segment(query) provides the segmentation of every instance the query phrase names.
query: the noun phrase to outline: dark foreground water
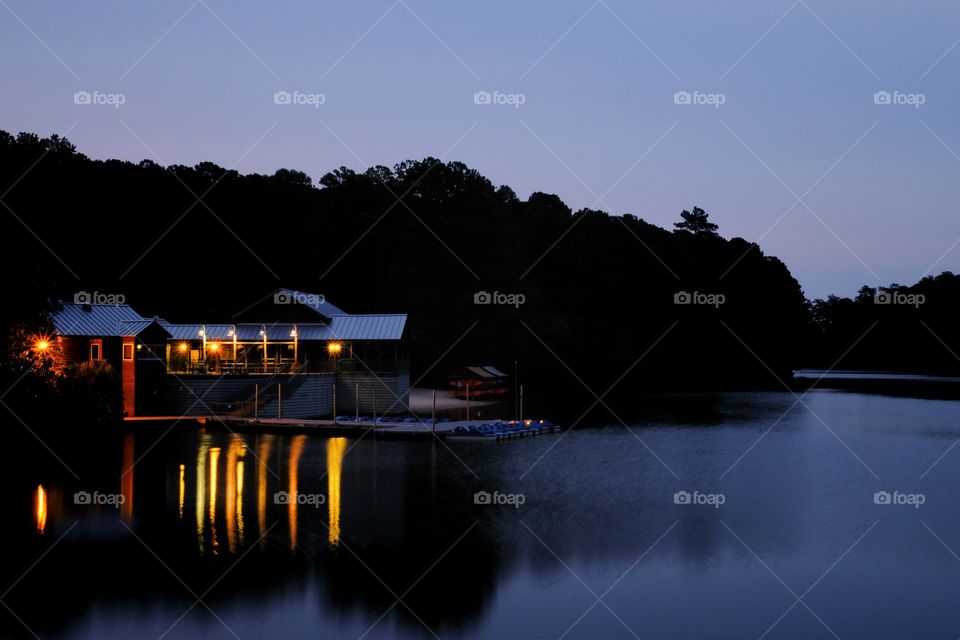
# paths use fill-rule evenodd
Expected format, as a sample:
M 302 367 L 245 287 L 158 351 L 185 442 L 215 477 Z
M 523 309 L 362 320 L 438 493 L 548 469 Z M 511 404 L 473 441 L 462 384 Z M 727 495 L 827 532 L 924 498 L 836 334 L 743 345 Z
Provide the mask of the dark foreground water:
M 960 634 L 960 459 L 959 403 L 813 391 L 800 406 L 788 393 L 685 395 L 644 401 L 645 420 L 587 429 L 514 441 L 440 444 L 297 436 L 243 435 L 150 428 L 138 434 L 50 453 L 37 444 L 5 450 L 1 616 L 3 637 L 80 638 L 548 638 L 957 638 Z

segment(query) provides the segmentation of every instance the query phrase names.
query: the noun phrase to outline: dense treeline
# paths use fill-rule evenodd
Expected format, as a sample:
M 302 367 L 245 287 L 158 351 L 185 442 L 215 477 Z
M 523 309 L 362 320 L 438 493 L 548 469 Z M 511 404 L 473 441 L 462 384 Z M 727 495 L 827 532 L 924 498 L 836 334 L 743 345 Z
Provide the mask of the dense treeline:
M 854 298 L 829 297 L 812 303 L 813 319 L 817 328 L 815 349 L 805 361 L 809 367 L 912 372 L 955 376 L 960 369 L 960 276 L 945 272 L 937 276 L 928 276 L 911 286 L 895 284 L 879 288 L 863 286 Z
M 510 372 L 517 360 L 528 398 L 566 398 L 581 405 L 592 398 L 585 385 L 601 395 L 620 378 L 608 401 L 651 389 L 779 386 L 793 368 L 827 361 L 872 310 L 837 299 L 809 303 L 784 264 L 743 239 L 723 239 L 701 209 L 686 212 L 675 230 L 664 230 L 632 215 L 614 216 L 595 210 L 572 211 L 556 196 L 537 192 L 522 202 L 508 186 L 498 186 L 463 164 L 429 158 L 356 172 L 344 167 L 323 176 L 317 186 L 302 172 L 282 169 L 271 176 L 245 175 L 205 162 L 194 167 L 89 160 L 64 139 L 0 133 L 0 191 L 4 204 L 4 326 L 8 329 L 38 322 L 48 296 L 69 298 L 78 290 L 121 294 L 144 315 L 159 314 L 173 321 L 224 321 L 281 285 L 322 294 L 349 312 L 409 312 L 413 378 L 440 385 L 456 365 L 492 363 Z M 474 304 L 480 291 L 512 295 L 524 304 Z M 958 284 L 944 275 L 946 290 Z

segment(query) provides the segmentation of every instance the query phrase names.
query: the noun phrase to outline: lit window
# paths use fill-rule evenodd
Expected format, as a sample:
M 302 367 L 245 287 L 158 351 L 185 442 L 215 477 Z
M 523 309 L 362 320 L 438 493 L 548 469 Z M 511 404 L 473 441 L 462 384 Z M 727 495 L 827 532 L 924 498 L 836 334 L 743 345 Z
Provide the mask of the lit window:
M 133 360 L 134 354 L 133 344 L 123 344 L 123 360 Z

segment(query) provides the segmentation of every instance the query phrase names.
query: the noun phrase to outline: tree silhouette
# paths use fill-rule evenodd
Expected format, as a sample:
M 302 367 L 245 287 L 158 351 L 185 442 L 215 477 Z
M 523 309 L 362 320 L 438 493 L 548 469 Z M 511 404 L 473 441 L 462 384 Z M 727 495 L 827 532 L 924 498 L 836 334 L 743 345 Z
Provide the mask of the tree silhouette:
M 682 221 L 673 224 L 679 230 L 689 231 L 697 235 L 717 236 L 718 225 L 708 221 L 708 215 L 705 210 L 699 207 L 694 207 L 692 212 L 685 210 L 681 212 Z

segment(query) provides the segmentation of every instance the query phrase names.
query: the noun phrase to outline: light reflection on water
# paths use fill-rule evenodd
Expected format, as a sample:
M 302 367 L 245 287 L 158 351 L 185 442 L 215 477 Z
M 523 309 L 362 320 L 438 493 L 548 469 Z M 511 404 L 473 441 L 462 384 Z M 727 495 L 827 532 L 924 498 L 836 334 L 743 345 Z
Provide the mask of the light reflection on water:
M 199 595 L 230 569 L 209 604 L 242 639 L 323 632 L 333 637 L 359 637 L 373 624 L 369 638 L 430 636 L 417 619 L 391 604 L 412 584 L 418 586 L 403 600 L 442 638 L 558 637 L 595 601 L 583 584 L 600 594 L 620 579 L 605 601 L 641 637 L 760 637 L 793 601 L 764 564 L 798 594 L 817 584 L 805 602 L 843 638 L 946 637 L 960 626 L 960 613 L 951 603 L 960 579 L 960 565 L 928 529 L 960 551 L 960 458 L 946 452 L 959 437 L 958 403 L 816 392 L 805 399 L 815 416 L 786 394 L 724 394 L 671 398 L 650 422 L 633 425 L 643 444 L 619 425 L 501 443 L 435 444 L 282 435 L 176 432 L 164 438 L 140 433 L 123 437 L 97 463 L 114 477 L 100 488 L 127 496 L 121 510 L 72 506 L 73 485 L 38 473 L 48 461 L 20 472 L 28 537 L 19 539 L 25 566 L 11 562 L 5 583 L 10 584 L 78 519 L 82 522 L 4 599 L 44 637 L 158 637 L 192 604 L 157 556 Z M 806 610 L 796 606 L 766 637 L 832 637 Z M 62 619 L 29 608 L 62 583 L 61 575 L 84 575 L 84 592 L 57 592 L 57 602 L 77 602 Z M 565 637 L 631 636 L 599 605 Z M 170 636 L 233 637 L 200 607 L 180 621 Z M 871 499 L 877 490 L 923 491 L 928 498 L 921 511 L 876 506 Z M 678 490 L 725 493 L 723 508 L 676 506 L 672 497 Z M 523 508 L 474 504 L 477 490 L 526 494 Z M 325 493 L 325 508 L 293 499 L 278 505 L 274 494 Z M 127 521 L 157 557 L 120 531 L 118 536 L 103 523 Z M 245 532 L 245 510 L 256 509 L 256 526 Z M 677 474 L 674 478 L 645 446 Z
M 41 534 L 45 533 L 47 516 L 47 499 L 46 492 L 43 485 L 38 485 L 36 491 L 36 496 L 35 500 L 36 504 L 35 510 L 36 516 L 36 529 Z
M 342 470 L 344 456 L 347 444 L 347 438 L 338 437 L 327 440 L 327 470 L 328 490 L 327 494 L 328 516 L 328 544 L 335 546 L 339 544 L 341 531 L 340 526 L 340 513 Z

